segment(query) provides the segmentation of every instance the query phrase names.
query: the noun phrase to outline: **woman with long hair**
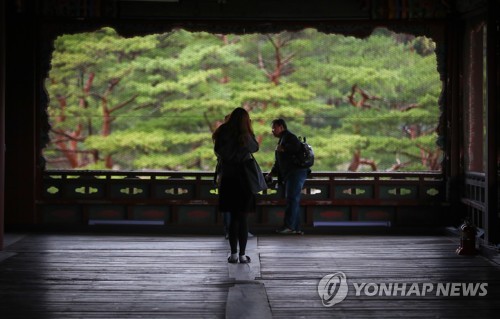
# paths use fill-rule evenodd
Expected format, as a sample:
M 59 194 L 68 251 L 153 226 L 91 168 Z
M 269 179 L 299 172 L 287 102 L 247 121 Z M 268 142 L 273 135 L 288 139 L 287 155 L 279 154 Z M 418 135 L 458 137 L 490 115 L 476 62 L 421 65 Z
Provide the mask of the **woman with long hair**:
M 216 129 L 212 136 L 214 143 L 214 151 L 218 158 L 218 174 L 220 174 L 219 191 L 219 210 L 222 212 L 230 212 L 231 215 L 229 229 L 229 240 L 231 251 L 231 255 L 227 260 L 231 263 L 250 263 L 250 258 L 245 253 L 248 237 L 248 226 L 247 217 L 248 213 L 255 211 L 255 196 L 250 189 L 243 170 L 243 162 L 251 158 L 251 154 L 259 151 L 259 146 L 254 135 L 249 114 L 244 108 L 239 107 L 234 109 L 227 120 Z

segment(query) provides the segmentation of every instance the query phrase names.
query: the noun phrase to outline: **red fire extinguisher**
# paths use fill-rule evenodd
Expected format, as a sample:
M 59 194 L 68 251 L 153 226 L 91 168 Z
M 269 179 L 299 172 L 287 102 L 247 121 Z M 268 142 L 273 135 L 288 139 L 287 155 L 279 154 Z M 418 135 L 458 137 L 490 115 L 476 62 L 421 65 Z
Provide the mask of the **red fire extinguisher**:
M 460 241 L 460 245 L 456 252 L 459 255 L 476 255 L 476 235 L 477 231 L 475 226 L 471 224 L 468 220 L 465 220 L 463 224 L 460 226 L 461 234 Z

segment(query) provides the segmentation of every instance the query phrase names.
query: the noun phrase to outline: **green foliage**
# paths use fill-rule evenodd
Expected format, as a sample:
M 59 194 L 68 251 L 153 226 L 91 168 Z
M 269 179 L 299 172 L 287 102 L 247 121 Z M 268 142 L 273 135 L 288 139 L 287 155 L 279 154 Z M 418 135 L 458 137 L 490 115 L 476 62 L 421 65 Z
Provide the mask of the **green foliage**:
M 430 39 L 396 34 L 384 29 L 376 30 L 372 36 L 366 39 L 324 34 L 312 29 L 274 34 L 224 35 L 181 30 L 139 37 L 123 38 L 110 28 L 104 28 L 95 32 L 60 36 L 54 43 L 51 71 L 45 83 L 50 99 L 48 110 L 51 123 L 51 143 L 44 151 L 48 168 L 101 169 L 213 170 L 215 163 L 211 133 L 235 107 L 241 106 L 250 111 L 254 130 L 261 145 L 256 157 L 266 171 L 273 163 L 276 140 L 270 132 L 270 120 L 280 117 L 285 118 L 291 131 L 308 139 L 316 154 L 315 171 L 343 170 L 353 166 L 355 153 L 372 162 L 381 170 L 396 168 L 406 170 L 431 170 L 440 169 L 428 159 L 439 154 L 434 133 L 439 117 L 438 100 L 442 85 L 436 70 L 435 45 Z M 367 169 L 358 165 L 355 169 Z

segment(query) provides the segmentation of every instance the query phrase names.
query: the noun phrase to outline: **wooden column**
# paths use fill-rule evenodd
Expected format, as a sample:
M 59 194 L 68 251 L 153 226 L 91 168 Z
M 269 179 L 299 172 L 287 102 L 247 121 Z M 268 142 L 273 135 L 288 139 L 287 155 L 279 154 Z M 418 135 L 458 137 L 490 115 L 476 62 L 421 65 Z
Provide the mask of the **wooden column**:
M 447 187 L 446 196 L 447 200 L 451 205 L 449 212 L 448 221 L 452 225 L 457 225 L 466 213 L 460 210 L 460 179 L 464 164 L 462 155 L 463 149 L 461 142 L 461 135 L 463 131 L 463 115 L 461 95 L 459 94 L 462 88 L 460 80 L 461 65 L 459 63 L 463 45 L 463 40 L 460 31 L 463 35 L 463 23 L 455 16 L 448 21 L 446 42 L 447 50 L 446 62 L 447 68 L 446 95 L 446 122 L 441 125 L 445 126 L 441 129 L 445 131 L 446 139 L 444 170 L 447 180 Z
M 498 118 L 500 115 L 500 110 L 498 94 L 498 89 L 500 85 L 499 76 L 499 63 L 498 65 L 500 45 L 499 41 L 500 33 L 498 29 L 500 23 L 499 12 L 500 8 L 498 1 L 490 0 L 489 3 L 487 23 L 487 51 L 486 55 L 487 71 L 487 105 L 486 135 L 487 141 L 487 158 L 485 174 L 486 178 L 486 191 L 485 202 L 486 206 L 485 231 L 485 243 L 491 243 L 498 244 L 500 240 L 500 230 L 498 198 L 499 190 L 498 182 L 500 154 L 500 147 L 498 144 L 500 141 L 500 122 Z
M 5 46 L 5 3 L 3 0 L 0 4 L 0 250 L 3 250 L 4 226 L 4 204 L 5 200 L 4 197 L 5 165 L 4 167 L 5 159 L 5 95 Z
M 35 121 L 36 117 L 36 99 L 35 88 L 37 87 L 35 49 L 37 41 L 35 23 L 35 16 L 34 7 L 36 3 L 32 1 L 5 1 L 5 11 L 6 33 L 5 67 L 6 71 L 5 94 L 5 138 L 6 142 L 5 157 L 5 223 L 6 229 L 12 225 L 30 225 L 35 223 L 35 199 L 36 131 Z
M 466 170 L 473 172 L 485 172 L 484 164 L 486 155 L 483 151 L 484 143 L 484 128 L 486 124 L 484 121 L 484 105 L 486 97 L 484 95 L 484 70 L 483 51 L 484 47 L 483 30 L 483 20 L 472 20 L 467 30 L 467 40 L 464 52 L 464 56 L 466 59 L 466 68 L 463 86 L 463 90 L 466 94 L 465 106 L 467 115 L 467 125 L 466 144 L 467 163 Z

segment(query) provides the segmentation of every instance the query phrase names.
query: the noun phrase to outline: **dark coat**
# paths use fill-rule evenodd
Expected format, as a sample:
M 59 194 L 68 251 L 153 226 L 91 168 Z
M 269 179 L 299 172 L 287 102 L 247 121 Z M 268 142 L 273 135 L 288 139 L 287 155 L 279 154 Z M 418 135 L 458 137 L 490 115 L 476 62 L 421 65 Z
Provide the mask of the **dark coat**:
M 289 173 L 294 170 L 301 168 L 293 163 L 293 156 L 299 152 L 301 147 L 300 141 L 297 136 L 288 130 L 284 130 L 281 135 L 277 144 L 282 146 L 284 150 L 283 152 L 275 150 L 275 162 L 271 170 L 271 173 L 278 176 L 278 181 L 284 181 Z
M 214 146 L 214 150 L 218 159 L 218 164 L 217 173 L 220 174 L 219 197 L 219 210 L 222 212 L 238 213 L 243 212 L 251 212 L 255 211 L 255 195 L 250 191 L 246 177 L 244 173 L 242 165 L 243 161 L 251 158 L 251 153 L 259 151 L 259 146 L 254 136 L 249 136 L 246 145 L 239 145 L 239 141 L 224 127 L 221 127 Z

